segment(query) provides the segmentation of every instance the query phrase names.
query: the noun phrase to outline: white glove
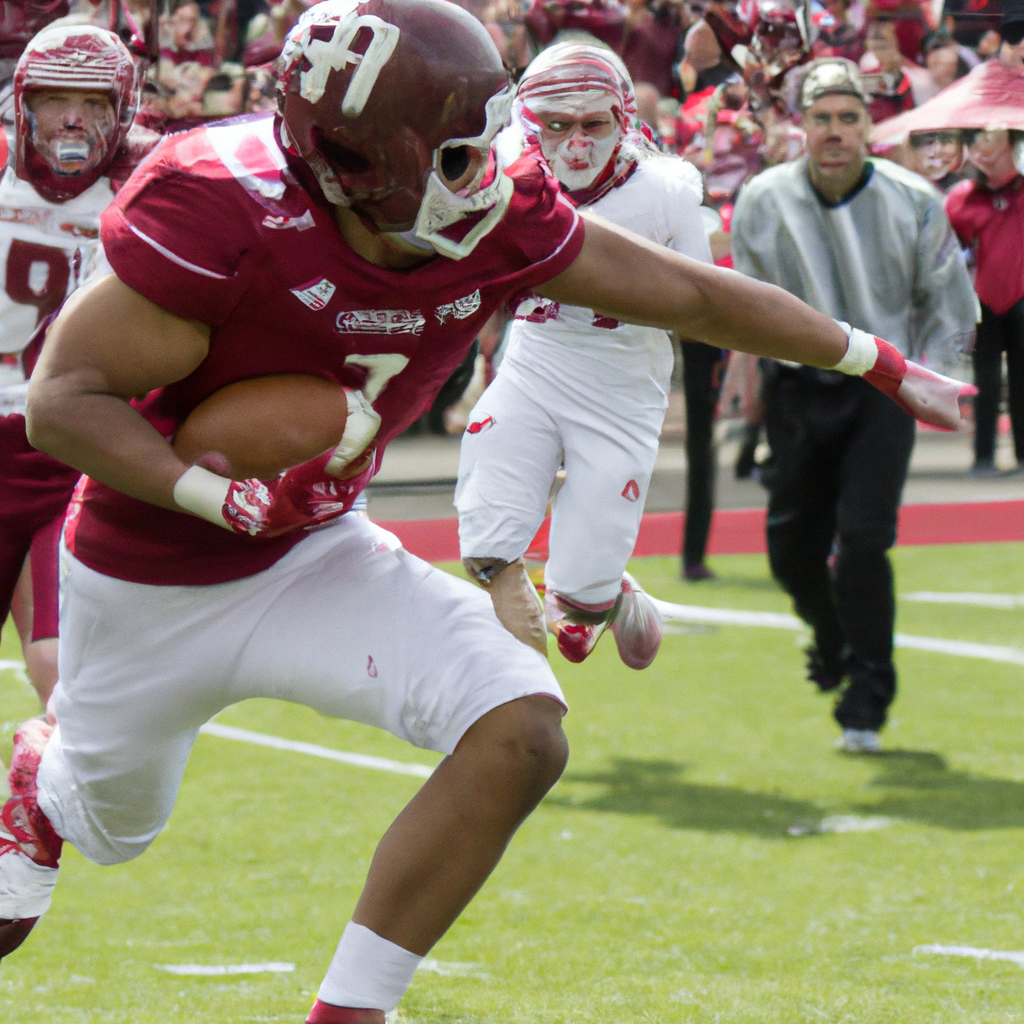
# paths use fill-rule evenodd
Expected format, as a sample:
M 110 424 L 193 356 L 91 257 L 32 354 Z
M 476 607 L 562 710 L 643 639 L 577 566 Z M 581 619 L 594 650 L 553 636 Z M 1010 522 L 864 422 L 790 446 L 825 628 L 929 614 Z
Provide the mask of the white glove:
M 348 405 L 348 413 L 342 439 L 335 448 L 324 469 L 325 473 L 332 476 L 339 476 L 356 459 L 364 453 L 375 437 L 380 426 L 381 419 L 364 393 L 359 390 L 345 388 Z

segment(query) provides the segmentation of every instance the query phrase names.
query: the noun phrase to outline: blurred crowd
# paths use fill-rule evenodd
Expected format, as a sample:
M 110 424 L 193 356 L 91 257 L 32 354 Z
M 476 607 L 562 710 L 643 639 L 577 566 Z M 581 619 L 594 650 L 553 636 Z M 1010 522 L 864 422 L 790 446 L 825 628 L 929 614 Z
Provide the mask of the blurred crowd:
M 872 151 L 928 179 L 944 195 L 965 180 L 991 185 L 992 160 L 1003 160 L 1013 173 L 1024 163 L 1024 0 L 729 0 L 459 0 L 487 28 L 515 79 L 541 50 L 554 41 L 583 36 L 597 39 L 620 54 L 634 81 L 640 117 L 659 146 L 692 162 L 704 176 L 707 225 L 716 262 L 730 266 L 730 215 L 740 189 L 766 168 L 799 158 L 806 150 L 797 99 L 806 65 L 817 57 L 842 57 L 858 65 L 871 101 Z M 16 59 L 36 30 L 58 18 L 73 18 L 115 29 L 148 70 L 137 124 L 162 133 L 190 128 L 204 121 L 275 107 L 272 65 L 287 34 L 311 0 L 13 0 L 0 4 L 0 82 L 10 77 Z M 964 214 L 955 226 L 968 258 L 976 261 L 980 236 Z M 1024 376 L 1024 354 L 1016 356 L 1000 341 L 1011 361 L 1010 382 Z M 0 88 L 0 117 L 11 123 L 9 88 Z M 1021 296 L 1005 295 L 995 304 L 1014 308 Z M 963 120 L 963 107 L 980 104 L 985 110 Z M 979 470 L 990 467 L 991 453 L 977 452 Z M 1017 431 L 1024 457 L 1024 422 Z M 488 355 L 495 339 L 481 339 Z
M 958 364 L 947 369 L 974 378 L 980 388 L 974 472 L 993 473 L 996 424 L 1001 402 L 1009 402 L 1018 465 L 1024 466 L 1024 313 L 1020 238 L 1024 229 L 1019 195 L 1024 158 L 1024 5 L 1020 0 L 712 0 L 548 0 L 465 3 L 486 24 L 515 75 L 549 42 L 587 33 L 618 51 L 634 79 L 640 114 L 659 146 L 695 164 L 704 178 L 706 219 L 716 263 L 732 266 L 730 229 L 734 202 L 743 187 L 764 169 L 803 157 L 807 148 L 797 100 L 808 64 L 819 58 L 842 57 L 857 66 L 870 102 L 871 156 L 887 159 L 928 180 L 941 193 L 982 302 L 977 346 L 965 345 Z M 731 367 L 721 411 L 757 415 L 758 373 L 737 359 Z M 751 421 L 737 472 L 750 473 L 759 432 Z
M 871 95 L 871 120 L 883 122 L 927 102 L 987 60 L 1021 68 L 1023 47 L 999 36 L 1000 13 L 1009 0 L 887 0 L 593 0 L 461 0 L 490 32 L 514 77 L 553 39 L 589 34 L 618 51 L 634 80 L 641 117 L 664 149 L 684 156 L 704 173 L 710 207 L 718 209 L 731 203 L 741 186 L 763 168 L 800 156 L 804 144 L 795 102 L 803 65 L 815 57 L 842 56 L 858 64 Z M 16 0 L 0 5 L 0 80 L 9 77 L 14 61 L 36 30 L 57 18 L 69 16 L 115 28 L 149 67 L 140 123 L 160 131 L 179 130 L 205 120 L 273 107 L 273 79 L 269 67 L 309 0 Z M 876 152 L 924 175 L 946 192 L 970 170 L 962 131 L 916 132 L 876 145 Z

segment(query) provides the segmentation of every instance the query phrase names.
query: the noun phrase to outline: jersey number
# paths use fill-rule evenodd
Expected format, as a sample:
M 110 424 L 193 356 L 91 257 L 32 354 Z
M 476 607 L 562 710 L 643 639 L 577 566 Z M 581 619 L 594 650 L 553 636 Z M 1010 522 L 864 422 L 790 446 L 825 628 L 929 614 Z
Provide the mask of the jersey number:
M 67 253 L 62 249 L 14 239 L 11 244 L 7 259 L 5 289 L 9 297 L 16 303 L 34 306 L 38 309 L 37 323 L 58 309 L 66 296 L 70 274 L 70 268 Z

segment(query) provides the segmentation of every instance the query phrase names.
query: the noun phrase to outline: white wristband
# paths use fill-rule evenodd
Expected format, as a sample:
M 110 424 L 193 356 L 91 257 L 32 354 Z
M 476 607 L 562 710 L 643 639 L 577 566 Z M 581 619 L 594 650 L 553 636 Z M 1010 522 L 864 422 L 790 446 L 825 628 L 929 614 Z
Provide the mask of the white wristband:
M 230 488 L 231 482 L 228 478 L 221 476 L 199 466 L 191 466 L 177 481 L 173 490 L 173 499 L 181 508 L 230 531 L 231 527 L 224 518 L 223 510 Z
M 381 418 L 362 391 L 346 389 L 348 412 L 342 438 L 325 467 L 325 472 L 330 475 L 337 475 L 354 459 L 362 453 L 373 440 L 380 426 Z
M 847 351 L 842 360 L 831 369 L 853 376 L 861 376 L 874 367 L 878 357 L 878 345 L 874 336 L 864 331 L 854 328 L 850 332 Z

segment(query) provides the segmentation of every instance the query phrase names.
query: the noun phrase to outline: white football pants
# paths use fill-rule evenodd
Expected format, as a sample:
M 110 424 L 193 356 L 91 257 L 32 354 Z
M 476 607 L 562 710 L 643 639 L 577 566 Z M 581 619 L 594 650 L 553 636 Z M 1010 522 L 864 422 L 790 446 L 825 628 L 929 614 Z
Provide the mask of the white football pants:
M 450 754 L 467 728 L 494 707 L 530 694 L 549 694 L 564 705 L 561 689 L 542 655 L 516 640 L 498 623 L 487 595 L 471 583 L 452 577 L 401 549 L 396 538 L 360 516 L 347 515 L 307 537 L 271 568 L 252 577 L 213 586 L 151 586 L 117 580 L 93 571 L 62 550 L 60 680 L 55 704 L 59 724 L 45 750 L 39 774 L 39 803 L 58 832 L 88 858 L 103 865 L 124 861 L 142 853 L 167 821 L 200 726 L 225 707 L 252 697 L 280 698 L 309 706 L 322 713 L 380 727 L 418 746 Z
M 643 396 L 624 389 L 597 388 L 583 402 L 579 390 L 540 376 L 528 381 L 517 373 L 500 372 L 475 406 L 462 441 L 456 496 L 462 558 L 498 558 L 511 562 L 523 556 L 545 516 L 552 485 L 559 468 L 565 467 L 566 479 L 553 501 L 549 543 L 550 557 L 545 570 L 545 586 L 566 597 L 589 605 L 615 600 L 620 590 L 621 578 L 636 542 L 668 400 L 651 385 Z

